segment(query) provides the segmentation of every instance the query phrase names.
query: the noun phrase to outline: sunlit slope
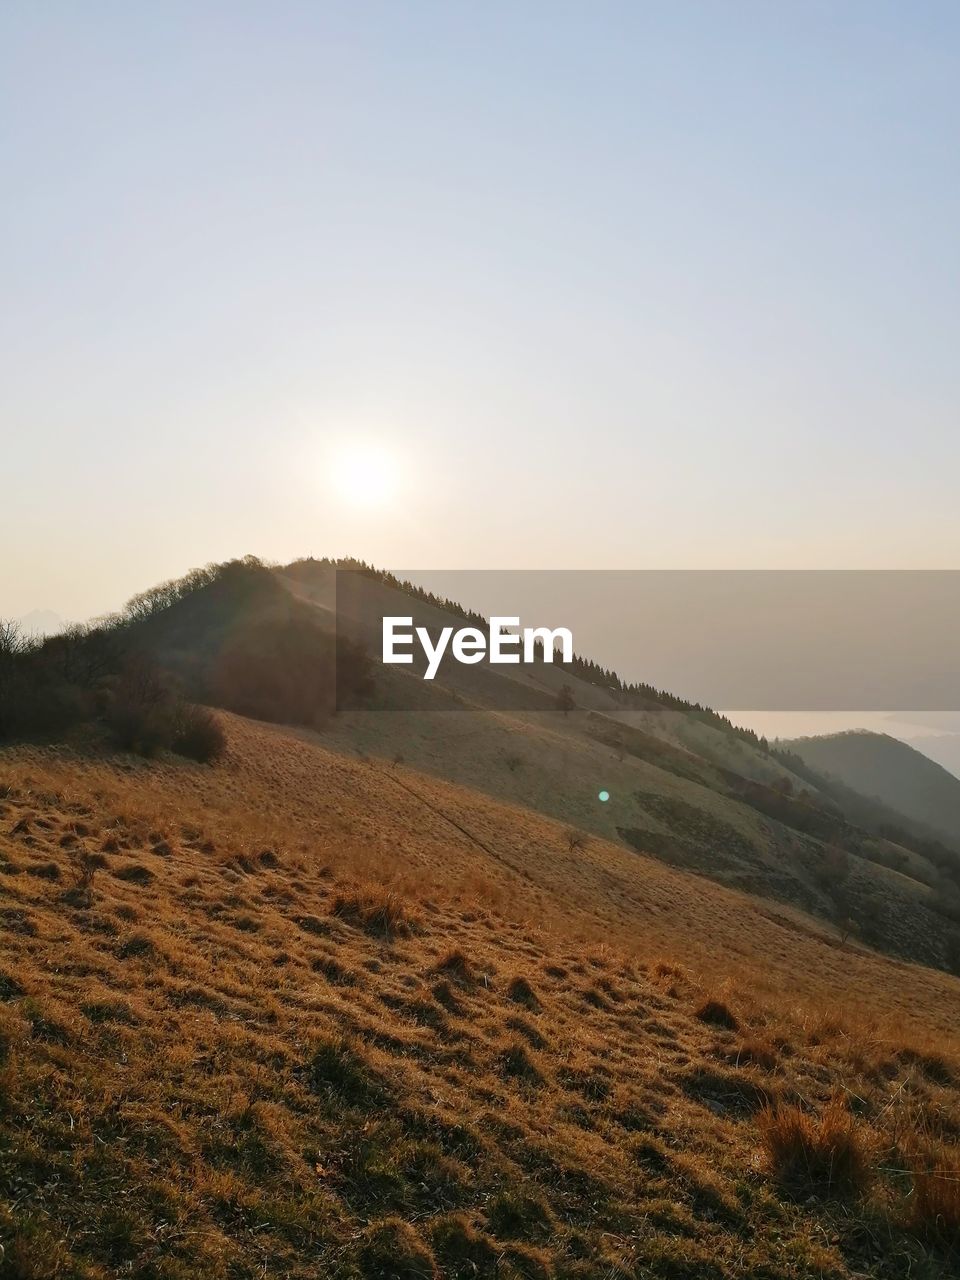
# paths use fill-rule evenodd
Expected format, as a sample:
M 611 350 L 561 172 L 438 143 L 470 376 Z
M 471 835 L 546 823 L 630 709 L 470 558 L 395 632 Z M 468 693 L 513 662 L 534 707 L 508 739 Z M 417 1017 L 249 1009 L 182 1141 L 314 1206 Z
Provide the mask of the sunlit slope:
M 903 957 L 955 970 L 960 962 L 960 933 L 950 899 L 939 894 L 938 852 L 912 844 L 864 799 L 851 817 L 850 794 L 838 800 L 802 762 L 773 755 L 757 740 L 708 711 L 642 685 L 626 691 L 614 676 L 585 661 L 540 667 L 535 673 L 516 667 L 444 662 L 435 680 L 423 680 L 415 668 L 379 664 L 380 620 L 386 614 L 404 616 L 434 632 L 472 621 L 456 603 L 423 599 L 374 569 L 340 575 L 329 562 L 305 561 L 275 570 L 249 558 L 200 571 L 147 591 L 129 605 L 116 634 L 146 654 L 192 697 L 277 722 L 312 726 L 299 735 L 349 758 L 366 757 L 379 768 L 407 766 L 544 815 L 761 897 L 801 908 L 829 924 L 837 938 L 851 935 Z M 344 677 L 340 714 L 333 714 L 334 669 Z M 556 694 L 566 683 L 573 700 L 561 709 Z
M 98 755 L 92 748 L 0 750 L 0 1275 L 228 1280 L 260 1274 L 341 1280 L 673 1280 L 767 1275 L 771 1280 L 948 1275 L 950 1248 L 924 1219 L 911 1229 L 909 1199 L 885 1166 L 912 1168 L 911 1132 L 957 1113 L 957 980 L 839 942 L 799 913 L 749 898 L 598 837 L 574 842 L 561 822 L 406 766 L 344 756 L 286 731 L 225 716 L 229 753 L 216 767 Z M 840 1198 L 785 1192 L 761 1134 L 765 1103 L 828 1114 L 834 1096 L 856 1099 L 844 1123 L 870 1167 Z
M 841 948 L 833 929 L 791 908 L 738 893 L 597 835 L 572 844 L 570 827 L 520 803 L 501 800 L 401 764 L 343 754 L 293 731 L 224 715 L 231 745 L 226 760 L 213 768 L 177 762 L 141 762 L 132 757 L 108 758 L 64 748 L 5 748 L 0 753 L 4 784 L 89 804 L 120 817 L 131 808 L 165 828 L 200 822 L 221 850 L 280 845 L 312 865 L 441 895 L 446 901 L 484 901 L 517 920 L 531 921 L 584 941 L 606 941 L 645 954 L 649 950 L 736 967 L 736 957 L 762 955 L 771 987 L 803 993 L 828 991 L 842 1003 L 880 1000 L 893 1016 L 917 1017 L 917 991 L 925 991 L 923 1017 L 948 1028 L 953 1012 L 945 998 L 960 989 L 948 976 L 897 964 L 853 943 Z M 878 975 L 896 970 L 911 974 L 910 991 L 884 991 Z M 28 832 L 28 847 L 47 845 L 42 829 Z
M 728 885 L 800 907 L 846 930 L 849 920 L 865 941 L 910 958 L 950 967 L 955 948 L 953 923 L 931 907 L 931 888 L 939 874 L 923 855 L 851 826 L 833 800 L 748 739 L 709 723 L 694 710 L 632 706 L 614 691 L 591 684 L 567 669 L 545 667 L 532 682 L 529 673 L 483 663 L 468 667 L 446 661 L 432 682 L 406 667 L 377 667 L 376 690 L 363 710 L 347 711 L 326 726 L 318 739 L 337 749 L 389 763 L 398 761 L 605 836 Z M 431 631 L 464 625 L 463 616 L 412 596 L 373 576 L 351 573 L 339 578 L 332 565 L 307 562 L 278 575 L 299 603 L 312 605 L 323 619 L 379 654 L 381 616 L 408 616 Z M 827 865 L 836 844 L 853 853 L 839 886 Z M 555 693 L 564 682 L 571 687 L 577 707 L 566 717 L 554 710 Z M 541 700 L 544 711 L 530 711 Z

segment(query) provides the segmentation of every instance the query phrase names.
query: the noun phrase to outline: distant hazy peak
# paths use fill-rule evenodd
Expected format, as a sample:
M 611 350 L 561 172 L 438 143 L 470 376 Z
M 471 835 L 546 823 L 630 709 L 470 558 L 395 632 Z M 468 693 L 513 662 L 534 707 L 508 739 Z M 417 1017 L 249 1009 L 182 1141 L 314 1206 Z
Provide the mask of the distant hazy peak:
M 65 619 L 52 610 L 42 609 L 35 609 L 15 620 L 21 629 L 26 634 L 50 635 L 59 632 L 67 625 Z
M 931 829 L 947 836 L 955 844 L 960 837 L 960 779 L 925 754 L 897 738 L 868 730 L 850 730 L 822 736 L 793 739 L 781 743 L 785 749 L 798 755 L 813 769 L 833 776 L 865 796 L 880 798 L 886 804 Z

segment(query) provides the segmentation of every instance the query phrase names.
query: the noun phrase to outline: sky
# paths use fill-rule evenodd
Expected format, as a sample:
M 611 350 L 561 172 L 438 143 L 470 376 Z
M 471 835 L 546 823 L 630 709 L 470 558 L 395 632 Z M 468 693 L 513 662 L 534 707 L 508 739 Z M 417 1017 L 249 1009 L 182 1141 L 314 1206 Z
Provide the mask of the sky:
M 199 564 L 251 552 L 273 560 L 340 554 L 407 568 L 960 568 L 956 486 L 960 460 L 960 166 L 960 11 L 953 3 L 550 2 L 135 3 L 6 1 L 0 8 L 0 477 L 0 617 L 46 608 L 74 620 L 115 608 L 136 591 Z

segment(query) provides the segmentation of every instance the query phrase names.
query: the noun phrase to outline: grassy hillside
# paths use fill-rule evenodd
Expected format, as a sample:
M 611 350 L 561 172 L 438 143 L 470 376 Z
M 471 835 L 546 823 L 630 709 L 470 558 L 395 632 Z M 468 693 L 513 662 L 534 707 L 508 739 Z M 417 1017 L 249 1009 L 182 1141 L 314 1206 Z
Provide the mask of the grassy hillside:
M 282 730 L 224 716 L 229 750 L 216 766 L 110 755 L 87 741 L 73 748 L 7 747 L 0 752 L 0 904 L 4 925 L 0 986 L 0 1275 L 20 1277 L 432 1277 L 766 1277 L 943 1276 L 955 1265 L 960 1069 L 957 979 L 862 950 L 797 912 L 739 894 L 533 812 L 400 765 L 348 757 Z
M 106 726 L 122 725 L 121 744 L 155 746 L 154 708 L 139 701 L 141 663 L 154 663 L 161 679 L 183 687 L 192 698 L 263 718 L 302 725 L 304 739 L 388 765 L 401 762 L 507 803 L 517 804 L 736 888 L 801 909 L 829 923 L 836 937 L 851 935 L 903 958 L 955 970 L 960 967 L 960 861 L 891 822 L 898 815 L 834 782 L 828 786 L 798 757 L 778 754 L 714 713 L 645 686 L 630 686 L 586 661 L 528 669 L 447 663 L 435 681 L 425 682 L 413 668 L 378 665 L 380 619 L 398 613 L 434 631 L 469 617 L 457 604 L 428 597 L 369 567 L 339 577 L 334 562 L 310 560 L 272 569 L 250 558 L 194 572 L 138 596 L 107 626 L 68 641 L 69 670 L 93 668 L 96 678 L 64 688 L 56 640 L 26 659 L 56 673 L 55 690 L 66 708 L 103 706 Z M 573 711 L 560 715 L 556 696 L 565 685 L 572 695 Z M 99 664 L 77 663 L 70 646 L 99 656 Z M 135 681 L 126 674 L 133 658 Z
M 868 731 L 852 731 L 794 740 L 783 745 L 818 771 L 835 776 L 864 795 L 881 798 L 886 804 L 955 844 L 960 843 L 960 780 L 922 753 L 893 737 Z

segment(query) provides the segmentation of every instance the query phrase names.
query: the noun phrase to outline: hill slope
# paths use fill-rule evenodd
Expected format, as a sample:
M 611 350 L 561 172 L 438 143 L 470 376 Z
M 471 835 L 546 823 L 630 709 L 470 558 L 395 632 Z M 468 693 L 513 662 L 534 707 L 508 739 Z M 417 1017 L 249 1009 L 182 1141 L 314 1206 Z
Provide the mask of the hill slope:
M 106 725 L 124 725 L 123 745 L 139 745 L 141 736 L 125 727 L 156 722 L 156 708 L 138 698 L 154 682 L 141 680 L 143 656 L 192 698 L 245 714 L 300 725 L 300 738 L 385 765 L 403 761 L 418 770 L 527 809 L 770 901 L 796 907 L 830 924 L 835 938 L 856 931 L 864 942 L 904 958 L 955 970 L 960 963 L 960 859 L 909 832 L 910 821 L 812 772 L 800 757 L 770 752 L 760 740 L 706 709 L 642 685 L 629 686 L 585 660 L 530 668 L 445 664 L 435 681 L 423 681 L 412 667 L 380 666 L 362 651 L 378 654 L 381 617 L 400 614 L 427 628 L 458 627 L 468 615 L 455 602 L 436 600 L 366 566 L 341 575 L 333 562 L 308 560 L 273 569 L 252 557 L 197 571 L 137 596 L 103 633 L 69 637 L 29 656 L 23 672 L 46 671 L 55 704 L 69 708 L 107 706 Z M 95 673 L 82 688 L 64 682 L 62 671 Z M 556 696 L 567 685 L 574 709 L 561 715 Z M 136 660 L 132 680 L 124 675 L 131 652 Z M 349 699 L 340 699 L 349 672 Z
M 914 748 L 888 735 L 861 730 L 794 740 L 782 744 L 820 772 L 833 775 L 866 796 L 879 798 L 895 809 L 955 844 L 960 843 L 960 779 Z
M 376 667 L 376 692 L 363 709 L 350 710 L 324 726 L 320 740 L 336 748 L 387 761 L 397 759 L 500 799 L 518 803 L 734 887 L 802 908 L 847 929 L 851 924 L 865 941 L 904 957 L 954 969 L 960 962 L 960 936 L 951 906 L 930 890 L 943 873 L 919 840 L 904 848 L 895 813 L 851 793 L 819 792 L 815 778 L 794 774 L 788 762 L 710 712 L 648 689 L 634 696 L 611 684 L 608 672 L 595 684 L 584 666 L 539 668 L 535 673 L 481 664 L 469 667 L 448 664 L 429 685 L 408 668 Z M 435 629 L 463 622 L 456 605 L 413 597 L 381 574 L 348 574 L 346 590 L 331 563 L 307 561 L 276 571 L 298 602 L 316 607 L 319 620 L 378 651 L 381 618 L 387 614 L 411 615 L 415 625 Z M 577 710 L 565 717 L 550 708 L 562 683 L 572 689 Z M 542 693 L 542 711 L 531 710 L 531 694 Z M 835 876 L 837 848 L 849 859 Z M 597 804 L 601 790 L 611 797 Z
M 916 1210 L 936 1168 L 957 1168 L 957 1151 L 919 1138 L 926 1124 L 960 1132 L 956 979 L 847 946 L 800 913 L 743 896 L 597 837 L 574 844 L 557 821 L 404 766 L 346 757 L 287 731 L 225 716 L 229 753 L 213 769 L 171 759 L 148 763 L 83 747 L 0 749 L 0 906 L 4 926 L 0 984 L 0 1275 L 20 1277 L 328 1277 L 404 1280 L 428 1277 L 600 1278 L 942 1276 L 950 1272 L 954 1238 Z M 824 1183 L 784 1164 L 779 1143 L 798 1105 L 821 1138 L 828 1124 L 865 1171 Z M 852 1100 L 838 1120 L 832 1097 Z

